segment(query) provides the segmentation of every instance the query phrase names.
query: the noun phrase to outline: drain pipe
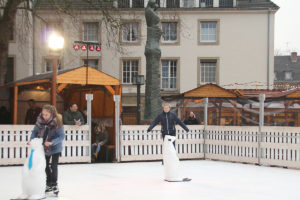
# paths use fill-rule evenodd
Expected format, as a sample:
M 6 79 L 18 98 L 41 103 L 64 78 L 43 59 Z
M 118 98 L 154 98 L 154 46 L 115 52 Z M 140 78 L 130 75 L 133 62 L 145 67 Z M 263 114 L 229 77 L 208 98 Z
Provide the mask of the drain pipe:
M 268 23 L 267 32 L 268 36 L 267 34 L 267 89 L 270 90 L 270 74 L 269 76 L 270 72 L 270 9 L 268 9 L 268 20 L 267 24 Z
M 34 12 L 32 12 L 32 16 L 33 20 L 32 25 L 32 32 L 33 30 L 32 37 L 33 37 L 32 40 L 32 68 L 33 66 L 32 70 L 33 70 L 32 72 L 34 76 L 36 74 L 35 69 L 35 16 Z
M 206 138 L 207 140 L 207 131 L 206 133 L 208 122 L 208 98 L 206 98 L 208 97 L 204 98 L 204 124 L 203 139 L 203 146 L 204 160 L 206 159 L 207 149 Z

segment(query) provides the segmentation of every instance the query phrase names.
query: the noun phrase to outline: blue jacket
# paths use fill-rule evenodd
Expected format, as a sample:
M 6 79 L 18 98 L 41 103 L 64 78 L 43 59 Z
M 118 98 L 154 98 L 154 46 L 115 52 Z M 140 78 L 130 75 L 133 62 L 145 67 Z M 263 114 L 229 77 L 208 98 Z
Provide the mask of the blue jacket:
M 50 153 L 51 155 L 62 152 L 62 141 L 63 141 L 65 136 L 64 131 L 64 127 L 62 126 L 61 128 L 52 130 L 50 132 L 50 140 L 53 144 L 51 146 L 51 151 Z M 35 126 L 32 132 L 30 139 L 31 140 L 38 137 L 38 128 L 39 127 Z
M 159 114 L 150 126 L 147 131 L 149 132 L 150 131 L 160 122 L 161 122 L 161 131 L 163 135 L 176 135 L 176 129 L 175 127 L 176 123 L 180 125 L 184 130 L 188 132 L 189 130 L 186 126 L 174 113 L 170 112 L 167 113 L 163 112 L 160 114 Z

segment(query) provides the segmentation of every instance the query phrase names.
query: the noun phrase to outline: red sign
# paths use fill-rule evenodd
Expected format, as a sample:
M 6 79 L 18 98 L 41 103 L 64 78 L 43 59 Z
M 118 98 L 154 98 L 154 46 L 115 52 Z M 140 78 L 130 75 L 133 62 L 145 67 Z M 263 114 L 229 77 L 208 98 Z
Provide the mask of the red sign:
M 101 51 L 101 46 L 99 45 L 96 46 L 96 51 Z
M 77 44 L 73 46 L 74 50 L 77 50 L 75 51 L 79 50 L 79 45 Z
M 82 45 L 81 48 L 81 50 L 86 51 L 87 50 L 87 46 L 86 45 Z
M 89 48 L 90 51 L 94 51 L 95 50 L 94 45 L 90 45 Z

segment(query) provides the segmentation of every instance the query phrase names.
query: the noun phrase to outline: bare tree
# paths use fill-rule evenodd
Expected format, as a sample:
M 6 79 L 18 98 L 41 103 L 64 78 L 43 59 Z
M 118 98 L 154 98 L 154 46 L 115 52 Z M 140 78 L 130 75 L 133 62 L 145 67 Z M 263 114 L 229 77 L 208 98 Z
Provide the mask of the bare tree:
M 39 8 L 39 6 L 46 3 L 49 9 L 53 10 L 54 13 L 68 15 L 75 18 L 76 14 L 80 12 L 80 8 L 72 6 L 76 3 L 80 3 L 85 5 L 88 9 L 97 10 L 99 11 L 99 14 L 103 16 L 104 27 L 106 31 L 108 38 L 108 45 L 112 46 L 121 51 L 117 38 L 120 25 L 120 17 L 110 13 L 114 10 L 113 5 L 114 0 L 0 0 L 0 85 L 4 85 L 7 68 L 7 61 L 9 49 L 9 45 L 10 37 L 13 30 L 17 34 L 21 34 L 18 38 L 21 43 L 26 40 L 29 35 L 24 33 L 24 29 L 28 30 L 32 29 L 32 23 L 30 17 L 26 16 L 22 20 L 22 26 L 16 26 L 15 24 L 17 11 L 21 9 L 28 13 L 27 10 L 31 13 L 33 17 L 41 18 L 36 12 Z M 23 30 L 14 30 L 15 27 L 22 29 Z
M 274 56 L 279 56 L 283 55 L 283 51 L 279 48 L 280 49 L 276 48 L 278 49 L 274 49 Z
M 26 0 L 1 0 L 0 2 L 0 6 L 2 9 L 2 11 L 0 15 L 0 85 L 4 85 L 5 77 L 7 69 L 7 63 L 8 51 L 10 36 L 14 28 L 14 24 L 17 12 L 19 7 L 22 3 L 27 2 Z

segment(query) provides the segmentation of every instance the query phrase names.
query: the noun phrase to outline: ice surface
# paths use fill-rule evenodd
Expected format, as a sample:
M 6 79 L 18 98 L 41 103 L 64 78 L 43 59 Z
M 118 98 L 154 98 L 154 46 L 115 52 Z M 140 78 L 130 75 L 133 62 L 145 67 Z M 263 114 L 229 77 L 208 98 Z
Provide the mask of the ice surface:
M 199 161 L 180 161 L 181 173 L 186 177 L 192 178 L 192 182 L 177 182 L 173 183 L 163 181 L 163 167 L 160 162 L 147 162 L 123 163 L 77 164 L 59 165 L 59 178 L 60 198 L 55 198 L 52 197 L 47 199 L 72 200 L 100 199 L 115 200 L 155 200 L 159 199 L 166 200 L 189 200 L 193 199 L 198 200 L 300 200 L 300 171 L 288 169 L 265 167 L 250 165 L 211 161 L 197 160 Z M 18 196 L 21 192 L 21 166 L 15 166 L 13 167 L 0 167 L 0 200 L 6 200 Z

